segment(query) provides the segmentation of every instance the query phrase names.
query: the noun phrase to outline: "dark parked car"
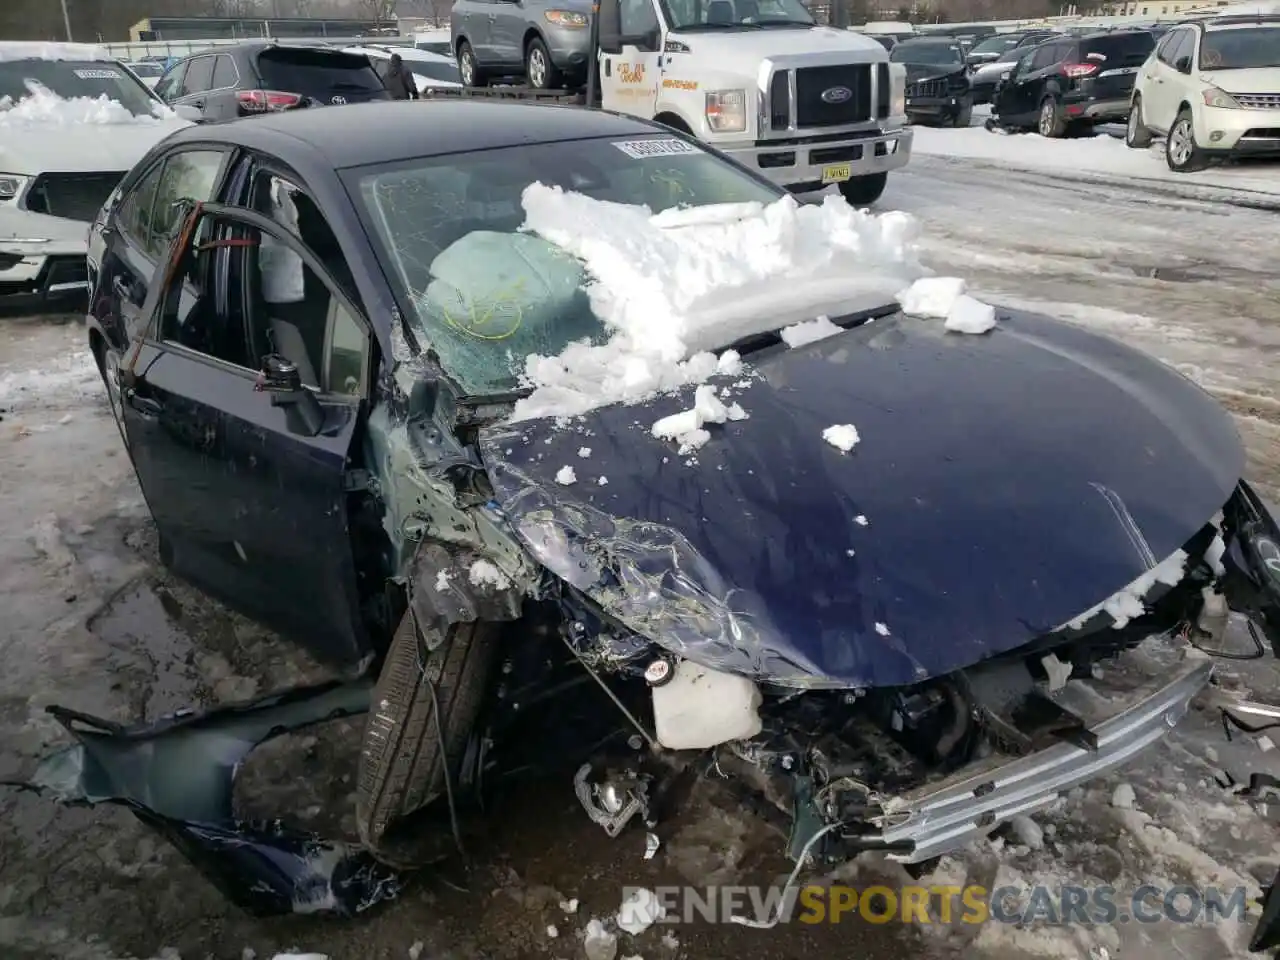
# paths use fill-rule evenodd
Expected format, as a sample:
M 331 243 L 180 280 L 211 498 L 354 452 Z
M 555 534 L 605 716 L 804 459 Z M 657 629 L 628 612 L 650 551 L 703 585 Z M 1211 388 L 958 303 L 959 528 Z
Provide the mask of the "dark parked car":
M 830 313 L 840 332 L 793 349 L 757 315 L 748 335 L 721 329 L 709 383 L 592 409 L 571 423 L 516 410 L 527 359 L 607 337 L 580 261 L 524 226 L 531 184 L 562 189 L 576 205 L 772 204 L 788 195 L 764 178 L 653 122 L 586 109 L 460 99 L 283 113 L 181 132 L 158 144 L 128 176 L 93 231 L 101 256 L 87 338 L 158 532 L 160 557 L 177 573 L 359 676 L 135 727 L 51 707 L 78 742 L 44 761 L 30 783 L 66 802 L 120 804 L 160 831 L 240 905 L 256 912 L 359 912 L 397 893 L 401 873 L 457 828 L 456 810 L 502 770 L 532 765 L 531 745 L 561 765 L 587 815 L 614 837 L 634 816 L 652 822 L 708 766 L 793 828 L 792 857 L 833 863 L 872 849 L 912 864 L 942 855 L 1132 758 L 1169 731 L 1212 677 L 1212 661 L 1181 656 L 1183 638 L 1209 649 L 1224 637 L 1227 603 L 1280 643 L 1280 526 L 1241 476 L 1246 457 L 1229 415 L 1193 383 L 1156 359 L 1070 323 L 1004 310 L 994 331 L 966 337 L 888 305 Z M 358 844 L 330 842 L 280 821 L 236 820 L 231 805 L 235 770 L 256 744 L 286 731 L 369 710 L 357 789 Z M 694 460 L 639 423 L 703 408 L 731 383 L 748 416 L 718 418 Z M 1149 640 L 1174 656 L 1145 675 L 1094 668 Z M 853 457 L 827 442 L 825 426 L 854 420 L 863 442 Z
M 890 51 L 890 62 L 904 64 L 906 71 L 906 114 L 913 123 L 926 122 L 949 124 L 967 128 L 971 119 L 973 104 L 964 53 L 960 45 L 953 38 L 937 39 L 914 39 L 901 42 Z
M 999 34 L 985 38 L 970 48 L 966 54 L 967 63 L 974 67 L 1004 59 L 1005 54 L 1014 49 L 1034 45 L 1057 35 L 1054 31 L 1044 30 L 1040 31 L 1021 31 Z
M 200 109 L 206 121 L 221 121 L 301 108 L 390 99 L 385 87 L 367 57 L 324 46 L 285 45 L 263 40 L 222 47 L 182 59 L 167 70 L 154 89 L 170 105 L 187 105 Z
M 1052 40 L 1035 47 L 1013 66 L 1007 79 L 1001 82 L 993 97 L 993 122 L 1007 129 L 1036 129 L 1044 137 L 1063 137 L 1073 130 L 1091 127 L 1095 122 L 1121 122 L 1127 118 L 1136 74 L 1154 48 L 1157 39 L 1148 30 L 1117 30 Z

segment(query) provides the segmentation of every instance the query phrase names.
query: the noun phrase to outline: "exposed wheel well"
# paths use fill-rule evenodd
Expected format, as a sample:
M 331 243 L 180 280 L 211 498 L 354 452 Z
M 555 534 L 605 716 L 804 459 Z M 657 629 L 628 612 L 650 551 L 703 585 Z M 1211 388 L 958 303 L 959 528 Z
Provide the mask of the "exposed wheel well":
M 1177 113 L 1180 114 L 1185 111 L 1189 111 L 1192 110 L 1192 106 L 1190 102 L 1184 100 L 1179 104 Z
M 539 32 L 535 29 L 531 28 L 526 33 L 522 42 L 522 50 L 527 51 L 529 47 L 534 39 L 541 39 Z
M 465 36 L 460 35 L 455 42 L 454 47 L 455 57 L 460 56 L 462 46 L 468 42 Z
M 689 126 L 679 115 L 669 112 L 660 113 L 654 117 L 655 121 L 671 128 L 690 134 L 694 133 Z

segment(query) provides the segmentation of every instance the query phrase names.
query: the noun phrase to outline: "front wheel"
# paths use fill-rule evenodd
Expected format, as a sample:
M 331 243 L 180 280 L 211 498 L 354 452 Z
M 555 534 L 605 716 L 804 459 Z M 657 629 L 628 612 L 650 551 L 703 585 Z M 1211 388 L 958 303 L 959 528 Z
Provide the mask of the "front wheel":
M 857 207 L 869 206 L 879 200 L 887 185 L 887 173 L 882 172 L 865 176 L 851 178 L 839 183 L 838 188 L 844 199 L 851 205 Z
M 488 80 L 487 76 L 479 66 L 471 45 L 466 41 L 462 41 L 458 48 L 457 59 L 462 82 L 465 87 L 482 87 L 487 85 Z
M 526 51 L 526 77 L 531 87 L 542 90 L 557 89 L 562 86 L 564 78 L 561 72 L 554 64 L 545 43 L 539 37 L 534 37 L 530 42 Z
M 449 624 L 442 637 L 434 627 L 419 627 L 410 608 L 405 613 L 393 637 L 373 695 L 362 746 L 357 785 L 357 828 L 363 844 L 378 858 L 395 866 L 409 866 L 414 858 L 394 855 L 383 841 L 388 830 L 399 819 L 427 806 L 446 791 L 446 763 L 452 791 L 458 791 L 463 754 L 481 708 L 498 645 L 499 627 L 483 622 Z
M 962 106 L 955 115 L 952 120 L 953 126 L 957 128 L 968 128 L 971 124 L 972 120 L 973 104 L 969 103 Z
M 1126 125 L 1125 143 L 1131 149 L 1146 149 L 1152 144 L 1152 136 L 1150 130 L 1146 127 L 1142 111 L 1142 105 L 1140 97 L 1135 97 Z
M 1166 157 L 1167 165 L 1172 171 L 1182 173 L 1203 170 L 1208 164 L 1208 159 L 1196 143 L 1192 113 L 1189 109 L 1181 111 L 1166 137 Z

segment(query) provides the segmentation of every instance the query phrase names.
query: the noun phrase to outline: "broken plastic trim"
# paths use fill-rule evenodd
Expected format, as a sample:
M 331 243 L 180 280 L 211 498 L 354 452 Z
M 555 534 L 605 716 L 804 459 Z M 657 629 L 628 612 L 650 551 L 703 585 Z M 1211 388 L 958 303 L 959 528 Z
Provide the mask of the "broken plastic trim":
M 276 693 L 260 700 L 128 727 L 58 706 L 46 708 L 79 742 L 43 760 L 26 787 L 68 805 L 121 805 L 164 836 L 233 903 L 256 917 L 296 913 L 353 916 L 397 895 L 403 886 L 398 874 L 375 860 L 358 845 L 329 840 L 285 826 L 281 821 L 245 821 L 236 819 L 232 804 L 234 777 L 239 765 L 255 747 L 282 734 L 330 720 L 367 713 L 373 684 L 368 677 L 352 682 L 333 682 Z

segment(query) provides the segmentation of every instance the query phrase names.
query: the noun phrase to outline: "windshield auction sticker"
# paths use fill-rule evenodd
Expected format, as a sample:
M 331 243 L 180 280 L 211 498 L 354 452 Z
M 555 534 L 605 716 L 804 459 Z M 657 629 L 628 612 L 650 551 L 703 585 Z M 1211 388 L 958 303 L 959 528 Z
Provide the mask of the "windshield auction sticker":
M 107 69 L 77 69 L 73 71 L 79 79 L 86 80 L 117 80 L 121 79 L 121 75 L 115 71 Z
M 682 140 L 675 138 L 656 138 L 643 140 L 625 141 L 611 141 L 612 145 L 634 159 L 642 159 L 658 156 L 667 156 L 698 153 L 697 148 Z

